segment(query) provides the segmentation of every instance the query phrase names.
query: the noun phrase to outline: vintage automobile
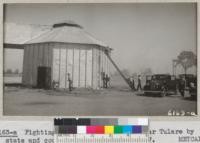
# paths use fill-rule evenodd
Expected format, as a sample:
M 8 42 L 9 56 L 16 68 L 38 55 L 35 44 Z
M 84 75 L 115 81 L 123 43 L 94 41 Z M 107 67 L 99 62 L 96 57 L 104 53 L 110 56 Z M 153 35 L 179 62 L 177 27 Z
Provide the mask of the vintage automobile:
M 188 91 L 192 98 L 196 99 L 197 97 L 197 77 L 195 75 L 191 74 L 180 74 L 178 80 L 178 87 L 179 91 L 184 98 L 184 92 L 181 92 L 181 90 Z M 184 79 L 185 79 L 185 82 L 184 89 L 181 89 L 181 80 Z
M 158 95 L 162 97 L 167 96 L 165 95 L 176 94 L 177 90 L 177 81 L 175 76 L 172 76 L 168 74 L 153 74 L 155 75 L 147 76 L 146 79 L 146 85 L 144 87 L 144 95 Z

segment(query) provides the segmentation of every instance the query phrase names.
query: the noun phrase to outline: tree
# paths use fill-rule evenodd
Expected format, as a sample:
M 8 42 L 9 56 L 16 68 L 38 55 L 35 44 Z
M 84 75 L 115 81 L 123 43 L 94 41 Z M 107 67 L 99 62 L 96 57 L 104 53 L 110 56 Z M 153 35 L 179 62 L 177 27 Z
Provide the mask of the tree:
M 192 67 L 197 65 L 197 56 L 191 51 L 182 51 L 178 56 L 176 61 L 177 63 L 177 65 L 181 65 L 184 70 L 184 73 L 187 74 L 187 70 Z

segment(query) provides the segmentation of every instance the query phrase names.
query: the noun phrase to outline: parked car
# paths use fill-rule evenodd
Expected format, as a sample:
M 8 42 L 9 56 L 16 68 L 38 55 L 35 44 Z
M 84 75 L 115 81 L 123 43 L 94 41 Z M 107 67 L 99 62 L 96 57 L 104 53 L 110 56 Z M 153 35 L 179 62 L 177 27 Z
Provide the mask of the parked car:
M 176 94 L 177 88 L 177 81 L 175 76 L 172 76 L 168 74 L 157 74 L 150 76 L 146 76 L 146 85 L 144 87 L 144 94 L 147 95 L 158 95 L 163 97 L 170 94 Z
M 196 99 L 197 97 L 197 77 L 195 75 L 191 74 L 180 74 L 179 76 L 178 83 L 178 87 L 179 91 L 184 98 L 184 91 L 189 91 L 190 94 L 192 98 Z M 180 84 L 183 82 L 180 82 L 184 79 L 185 80 L 185 84 L 184 87 Z M 184 88 L 181 88 L 182 87 Z

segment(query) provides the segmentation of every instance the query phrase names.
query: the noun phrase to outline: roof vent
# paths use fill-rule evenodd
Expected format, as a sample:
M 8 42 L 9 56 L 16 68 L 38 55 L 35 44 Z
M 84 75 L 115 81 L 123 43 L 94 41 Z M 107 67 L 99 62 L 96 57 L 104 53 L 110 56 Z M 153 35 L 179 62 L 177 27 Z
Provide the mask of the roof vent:
M 65 21 L 63 22 L 57 23 L 53 25 L 53 28 L 64 27 L 64 26 L 77 27 L 82 29 L 83 27 L 79 25 L 72 21 Z

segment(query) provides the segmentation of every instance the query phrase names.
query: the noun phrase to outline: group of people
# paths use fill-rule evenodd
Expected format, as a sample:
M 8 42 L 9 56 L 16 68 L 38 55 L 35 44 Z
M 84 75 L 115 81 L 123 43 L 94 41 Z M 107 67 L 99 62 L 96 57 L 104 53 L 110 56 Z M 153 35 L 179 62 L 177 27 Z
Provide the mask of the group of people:
M 132 90 L 136 91 L 135 90 L 139 91 L 137 90 L 142 90 L 141 79 L 141 75 L 138 75 L 137 82 L 138 80 L 137 89 L 135 86 L 135 81 L 133 76 L 132 76 L 127 80 L 129 80 L 129 84 L 131 85 Z M 108 88 L 110 85 L 110 78 L 108 74 L 105 74 L 105 72 L 102 72 L 102 78 L 103 84 L 103 88 Z M 73 83 L 70 73 L 67 73 L 67 79 L 69 84 L 68 85 L 69 91 L 72 91 L 73 89 Z
M 105 72 L 102 72 L 102 78 L 103 84 L 103 88 L 108 88 L 110 85 L 110 78 L 107 73 L 106 75 Z
M 107 73 L 106 75 L 104 71 L 102 74 L 103 88 L 108 88 L 110 85 L 110 77 L 109 77 Z M 73 83 L 70 73 L 67 73 L 67 79 L 69 84 L 68 85 L 69 91 L 72 91 L 73 89 Z M 53 87 L 56 88 L 54 81 L 53 83 Z
M 138 75 L 137 82 L 138 80 L 137 87 L 136 89 L 135 85 L 135 81 L 133 76 L 132 75 L 129 79 L 129 83 L 131 86 L 132 90 L 135 90 L 133 91 L 138 90 L 136 91 L 141 90 L 142 90 L 141 79 L 141 75 Z
M 107 73 L 106 75 L 105 72 L 102 72 L 102 78 L 103 84 L 103 88 L 108 88 L 110 85 L 110 78 Z M 68 77 L 69 87 L 69 91 L 72 91 L 73 87 L 72 84 L 73 86 L 73 81 L 72 81 L 70 73 L 68 73 Z

